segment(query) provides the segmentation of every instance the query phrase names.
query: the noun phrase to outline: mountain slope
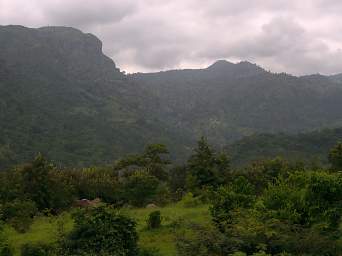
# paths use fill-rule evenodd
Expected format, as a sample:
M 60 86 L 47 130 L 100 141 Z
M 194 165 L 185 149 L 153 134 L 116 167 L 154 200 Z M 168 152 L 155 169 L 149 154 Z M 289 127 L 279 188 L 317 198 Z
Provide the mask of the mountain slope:
M 245 165 L 256 160 L 273 158 L 279 156 L 292 161 L 300 160 L 309 163 L 318 162 L 327 163 L 328 152 L 337 142 L 342 140 L 342 128 L 335 129 L 327 129 L 306 133 L 293 135 L 279 134 L 262 134 L 249 136 L 231 144 L 226 148 L 230 154 L 234 165 Z
M 329 77 L 334 81 L 340 83 L 342 83 L 342 73 L 338 74 L 337 74 L 330 76 Z
M 243 62 L 235 64 L 222 60 L 216 62 L 206 69 L 188 70 L 173 70 L 159 73 L 125 75 L 116 67 L 114 62 L 102 53 L 102 43 L 96 37 L 73 28 L 61 27 L 46 27 L 34 29 L 17 26 L 0 26 L 0 169 L 14 163 L 21 163 L 30 159 L 38 152 L 44 153 L 58 164 L 77 166 L 109 163 L 124 154 L 140 151 L 146 144 L 155 142 L 166 143 L 172 153 L 174 159 L 185 159 L 197 139 L 203 134 L 217 146 L 223 146 L 244 136 L 259 133 L 276 133 L 280 132 L 293 133 L 312 130 L 323 127 L 336 127 L 342 124 L 342 84 L 338 79 L 317 75 L 298 77 L 285 74 L 273 74 L 254 64 Z
M 324 127 L 337 126 L 342 124 L 342 85 L 324 76 L 317 76 L 297 77 L 285 74 L 276 74 L 268 72 L 253 64 L 246 62 L 235 64 L 224 61 L 218 61 L 206 69 L 194 70 L 179 70 L 162 72 L 150 74 L 135 74 L 131 77 L 139 85 L 159 99 L 161 107 L 157 112 L 163 120 L 176 129 L 192 132 L 197 137 L 204 134 L 217 144 L 221 144 L 227 141 L 233 141 L 247 135 L 258 133 L 288 132 L 293 133 Z
M 0 27 L 0 133 L 0 161 L 3 166 L 15 162 L 24 162 L 40 151 L 58 163 L 77 165 L 85 165 L 110 162 L 121 155 L 139 150 L 147 143 L 154 140 L 159 141 L 172 138 L 167 128 L 155 119 L 152 125 L 139 109 L 141 102 L 125 76 L 117 69 L 113 61 L 103 54 L 101 42 L 95 37 L 72 28 L 56 27 L 51 27 L 36 29 L 30 29 L 18 26 Z

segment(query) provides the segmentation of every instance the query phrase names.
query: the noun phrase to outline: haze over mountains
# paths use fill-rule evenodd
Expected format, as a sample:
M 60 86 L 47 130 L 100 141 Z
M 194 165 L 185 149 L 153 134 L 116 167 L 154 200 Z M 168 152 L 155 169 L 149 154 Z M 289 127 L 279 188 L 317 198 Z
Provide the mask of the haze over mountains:
M 48 27 L 33 29 L 20 26 L 0 26 L 0 166 L 23 162 L 31 158 L 36 152 L 43 152 L 57 163 L 77 166 L 108 163 L 125 154 L 140 150 L 148 143 L 157 142 L 166 143 L 172 152 L 178 152 L 174 158 L 186 155 L 199 137 L 204 135 L 217 146 L 224 146 L 245 136 L 260 133 L 295 133 L 342 126 L 342 75 L 327 76 L 315 75 L 297 77 L 286 74 L 273 74 L 254 64 L 243 62 L 235 64 L 221 60 L 205 69 L 189 70 L 176 70 L 154 73 L 141 73 L 126 75 L 118 69 L 113 61 L 102 53 L 102 43 L 93 35 L 83 33 L 77 29 L 64 27 Z

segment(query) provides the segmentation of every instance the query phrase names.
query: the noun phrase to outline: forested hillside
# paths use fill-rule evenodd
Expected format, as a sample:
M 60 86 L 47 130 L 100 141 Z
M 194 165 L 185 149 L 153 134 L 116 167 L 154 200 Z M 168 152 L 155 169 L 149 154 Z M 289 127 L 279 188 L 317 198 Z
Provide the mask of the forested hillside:
M 282 132 L 291 133 L 316 129 L 322 127 L 335 126 L 341 124 L 341 111 L 342 85 L 328 77 L 317 75 L 301 77 L 297 77 L 286 74 L 275 74 L 268 72 L 257 66 L 248 62 L 234 64 L 224 61 L 219 61 L 206 69 L 200 70 L 190 70 L 170 71 L 151 74 L 138 74 L 132 76 L 141 86 L 155 95 L 160 101 L 159 116 L 176 129 L 187 131 L 197 136 L 205 135 L 217 144 L 238 139 L 245 135 L 250 135 L 256 133 L 265 133 Z
M 126 153 L 135 152 L 142 149 L 147 142 L 155 141 L 186 140 L 172 135 L 175 131 L 170 130 L 149 114 L 141 111 L 141 105 L 148 102 L 149 95 L 139 95 L 136 88 L 132 87 L 127 78 L 116 67 L 113 61 L 102 54 L 102 43 L 94 36 L 72 28 L 56 27 L 49 27 L 37 29 L 30 29 L 19 26 L 6 26 L 0 28 L 0 167 L 9 166 L 7 164 L 24 162 L 31 158 L 38 152 L 44 153 L 58 164 L 65 165 L 87 165 L 110 162 Z
M 58 165 L 85 166 L 110 163 L 124 154 L 138 152 L 148 143 L 158 142 L 167 144 L 173 154 L 172 159 L 184 160 L 197 139 L 204 134 L 216 147 L 222 147 L 245 136 L 261 133 L 295 133 L 342 125 L 342 83 L 338 75 L 331 77 L 317 75 L 298 77 L 286 74 L 273 74 L 254 64 L 243 62 L 235 64 L 224 61 L 218 61 L 206 69 L 190 70 L 176 70 L 156 73 L 124 75 L 115 65 L 113 61 L 102 53 L 102 43 L 94 36 L 68 27 L 48 27 L 33 29 L 17 26 L 0 26 L 0 167 L 4 168 L 12 164 L 21 163 L 30 159 L 38 152 L 44 153 Z
M 230 145 L 226 148 L 230 155 L 234 165 L 238 166 L 245 165 L 253 161 L 269 159 L 276 157 L 282 157 L 292 162 L 299 161 L 315 165 L 322 163 L 326 165 L 328 161 L 327 154 L 328 150 L 338 141 L 342 141 L 342 128 L 337 128 L 335 129 L 324 129 L 324 130 L 298 134 L 294 135 L 278 134 L 263 134 L 248 136 Z

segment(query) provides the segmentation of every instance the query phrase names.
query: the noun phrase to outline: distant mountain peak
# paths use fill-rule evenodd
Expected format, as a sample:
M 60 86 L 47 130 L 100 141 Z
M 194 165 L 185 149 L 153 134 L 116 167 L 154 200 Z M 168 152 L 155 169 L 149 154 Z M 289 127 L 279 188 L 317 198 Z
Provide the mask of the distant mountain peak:
M 207 68 L 208 71 L 213 72 L 216 74 L 228 75 L 231 76 L 231 75 L 241 77 L 259 74 L 259 73 L 266 72 L 264 69 L 253 63 L 246 61 L 242 61 L 238 63 L 235 64 L 225 60 L 218 60 Z
M 80 30 L 71 27 L 57 26 L 52 26 L 37 28 L 28 28 L 21 26 L 0 26 L 0 44 L 1 48 L 0 55 L 0 59 L 6 60 L 8 66 L 16 66 L 18 71 L 21 67 L 25 70 L 29 69 L 33 72 L 50 74 L 54 72 L 58 75 L 71 75 L 78 78 L 95 80 L 101 77 L 103 79 L 108 78 L 109 80 L 114 79 L 121 78 L 121 74 L 112 59 L 103 54 L 102 47 L 102 42 L 95 36 L 89 33 L 84 33 Z
M 215 62 L 206 69 L 213 70 L 220 70 L 228 68 L 234 66 L 235 64 L 230 62 L 226 60 L 218 60 Z
M 249 62 L 250 61 L 243 60 L 245 61 L 241 61 L 236 64 L 236 65 L 250 67 L 259 67 L 257 64 Z
M 340 74 L 337 74 L 329 76 L 330 79 L 336 82 L 341 83 L 342 83 L 342 73 L 338 73 Z

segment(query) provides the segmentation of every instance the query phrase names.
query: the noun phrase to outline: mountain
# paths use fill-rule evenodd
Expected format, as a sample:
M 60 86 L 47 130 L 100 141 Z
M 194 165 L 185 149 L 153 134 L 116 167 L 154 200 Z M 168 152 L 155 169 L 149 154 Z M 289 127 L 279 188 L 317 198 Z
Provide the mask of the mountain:
M 226 149 L 230 153 L 233 165 L 238 166 L 243 166 L 253 161 L 273 158 L 279 156 L 291 161 L 303 161 L 307 163 L 328 163 L 327 157 L 330 149 L 339 141 L 342 139 L 342 128 L 338 128 L 334 129 L 325 129 L 312 132 L 296 134 L 297 135 L 275 134 L 259 134 L 246 137 L 227 146 Z
M 325 127 L 337 127 L 342 125 L 342 82 L 331 77 L 317 75 L 297 77 L 286 74 L 273 74 L 250 62 L 241 62 L 236 64 L 221 60 L 204 69 L 173 70 L 154 73 L 141 73 L 126 75 L 121 72 L 112 60 L 103 54 L 101 41 L 94 36 L 69 27 L 46 27 L 34 29 L 20 26 L 0 26 L 0 169 L 14 163 L 21 163 L 30 159 L 38 152 L 42 152 L 58 164 L 77 166 L 109 163 L 125 154 L 140 151 L 148 143 L 158 142 L 167 144 L 175 159 L 183 159 L 191 153 L 191 148 L 200 136 L 204 135 L 217 146 L 223 146 L 247 135 L 284 132 L 293 134 Z
M 14 163 L 20 163 L 30 159 L 38 152 L 42 152 L 59 164 L 79 166 L 112 162 L 116 158 L 128 153 L 139 151 L 149 142 L 158 141 L 167 143 L 170 139 L 177 141 L 170 131 L 156 120 L 151 121 L 146 113 L 139 111 L 141 100 L 125 75 L 121 73 L 112 60 L 103 54 L 101 42 L 94 36 L 72 28 L 58 27 L 47 27 L 36 29 L 32 29 L 19 26 L 2 26 L 0 32 L 0 166 L 4 166 Z M 149 98 L 145 95 L 144 100 Z
M 340 83 L 342 83 L 342 73 L 338 74 L 337 74 L 329 76 L 333 81 Z
M 146 74 L 133 74 L 130 79 L 135 80 L 136 84 L 155 96 L 160 102 L 160 107 L 156 111 L 159 118 L 163 120 L 174 129 L 186 132 L 197 138 L 204 134 L 214 143 L 220 145 L 228 141 L 234 141 L 243 137 L 257 133 L 275 133 L 279 132 L 294 133 L 306 131 L 324 127 L 336 127 L 342 124 L 342 84 L 327 77 L 318 75 L 296 77 L 284 73 L 278 74 L 268 72 L 256 65 L 248 62 L 242 62 L 235 64 L 224 61 L 218 61 L 206 69 L 192 70 L 178 70 Z

